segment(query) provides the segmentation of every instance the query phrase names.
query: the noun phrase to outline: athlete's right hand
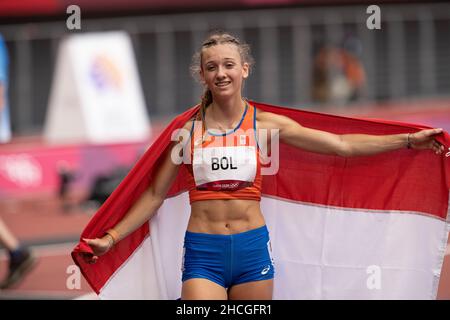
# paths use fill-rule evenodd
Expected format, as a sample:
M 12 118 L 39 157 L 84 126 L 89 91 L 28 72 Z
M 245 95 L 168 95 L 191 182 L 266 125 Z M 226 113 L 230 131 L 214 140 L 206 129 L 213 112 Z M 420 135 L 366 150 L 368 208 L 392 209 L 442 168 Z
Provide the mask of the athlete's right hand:
M 85 253 L 82 254 L 84 261 L 90 264 L 97 262 L 99 256 L 103 255 L 109 251 L 111 247 L 111 242 L 108 238 L 108 236 L 104 236 L 106 237 L 91 239 L 83 238 L 84 241 L 92 248 L 93 252 L 93 254 Z

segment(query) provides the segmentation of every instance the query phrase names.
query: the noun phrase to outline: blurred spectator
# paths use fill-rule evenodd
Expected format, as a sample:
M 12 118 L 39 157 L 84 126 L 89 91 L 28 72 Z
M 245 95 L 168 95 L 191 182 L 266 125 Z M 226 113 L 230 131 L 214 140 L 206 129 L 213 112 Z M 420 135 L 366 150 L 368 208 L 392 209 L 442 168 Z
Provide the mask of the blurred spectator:
M 35 264 L 35 258 L 32 253 L 28 248 L 21 246 L 19 242 L 1 219 L 0 220 L 0 244 L 8 250 L 9 254 L 8 272 L 6 278 L 0 282 L 0 289 L 5 289 L 10 287 L 19 282 L 32 268 Z M 2 36 L 0 34 L 0 143 L 8 142 L 11 138 L 9 114 L 7 94 L 8 88 L 8 56 L 6 46 Z
M 68 195 L 71 186 L 82 174 L 73 168 L 65 161 L 60 161 L 57 165 L 57 172 L 59 179 L 59 198 L 63 205 L 63 211 L 68 212 L 76 208 L 80 208 L 89 213 L 94 212 L 100 208 L 101 206 L 127 175 L 134 164 L 126 166 L 118 166 L 106 173 L 95 176 L 86 196 L 80 203 L 73 204 L 69 199 Z M 137 151 L 135 162 L 137 162 L 147 149 L 149 146 L 144 146 Z
M 70 168 L 69 164 L 65 161 L 59 161 L 57 164 L 57 173 L 59 181 L 58 196 L 62 204 L 62 212 L 69 212 L 73 207 L 69 199 L 69 194 L 70 184 L 76 179 L 77 175 L 74 170 Z
M 366 83 L 366 77 L 364 68 L 358 57 L 360 55 L 361 45 L 358 39 L 353 36 L 349 36 L 344 41 L 342 47 L 324 46 L 319 50 L 314 60 L 313 75 L 313 98 L 316 102 L 325 103 L 344 104 L 355 101 L 363 95 Z
M 7 96 L 8 88 L 8 54 L 5 42 L 1 34 L 0 35 L 0 143 L 8 142 L 11 138 L 11 134 L 9 114 L 8 95 Z
M 21 246 L 19 242 L 7 227 L 4 222 L 0 218 L 0 244 L 8 250 L 9 254 L 9 258 L 8 273 L 6 277 L 0 284 L 0 289 L 6 289 L 11 287 L 16 284 L 23 279 L 25 275 L 29 273 L 34 265 L 35 265 L 36 259 L 33 254 L 28 248 Z
M 101 174 L 95 177 L 92 184 L 89 189 L 87 197 L 82 200 L 81 203 L 74 203 L 70 200 L 69 193 L 71 186 L 81 174 L 69 166 L 65 161 L 62 161 L 57 164 L 57 171 L 59 182 L 59 188 L 58 192 L 59 198 L 62 204 L 62 211 L 66 213 L 70 212 L 74 209 L 81 208 L 85 211 L 91 212 L 92 211 L 96 211 L 106 200 L 115 189 L 116 189 L 123 179 L 128 173 L 131 167 L 124 167 L 120 166 L 112 170 L 106 174 Z
M 81 206 L 84 210 L 89 212 L 98 210 L 111 194 L 119 185 L 128 173 L 131 168 L 125 167 L 117 167 L 107 174 L 101 175 L 96 176 L 89 190 L 87 197 L 82 201 Z
M 88 196 L 83 205 L 89 209 L 98 209 L 107 199 L 111 194 L 119 185 L 126 176 L 131 168 L 129 167 L 119 167 L 112 170 L 109 174 L 97 176 L 94 180 L 94 182 L 91 188 Z

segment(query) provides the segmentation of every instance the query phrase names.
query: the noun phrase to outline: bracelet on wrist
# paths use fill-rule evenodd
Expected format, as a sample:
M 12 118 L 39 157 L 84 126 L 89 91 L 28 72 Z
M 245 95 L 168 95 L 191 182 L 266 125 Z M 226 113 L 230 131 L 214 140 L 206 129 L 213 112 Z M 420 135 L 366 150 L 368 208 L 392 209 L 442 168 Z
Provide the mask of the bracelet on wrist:
M 110 230 L 106 231 L 106 234 L 109 235 L 112 240 L 112 246 L 114 246 L 119 240 L 119 235 L 116 230 L 112 229 L 108 229 Z
M 411 149 L 412 145 L 410 137 L 411 133 L 408 133 L 407 136 L 407 146 L 405 146 L 409 149 Z
M 108 250 L 112 248 L 114 245 L 114 240 L 110 234 L 108 233 L 106 233 L 108 240 L 109 243 Z

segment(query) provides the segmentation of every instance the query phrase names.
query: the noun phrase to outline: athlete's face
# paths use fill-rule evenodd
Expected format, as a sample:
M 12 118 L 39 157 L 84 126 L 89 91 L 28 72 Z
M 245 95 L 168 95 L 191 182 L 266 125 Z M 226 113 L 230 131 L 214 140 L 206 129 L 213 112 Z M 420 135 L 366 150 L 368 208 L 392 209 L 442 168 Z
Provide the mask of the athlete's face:
M 242 63 L 240 55 L 237 46 L 232 44 L 219 44 L 202 50 L 201 75 L 202 79 L 211 91 L 215 98 L 230 98 L 236 95 L 240 95 L 242 86 L 243 79 L 247 78 L 248 76 L 249 67 L 247 63 Z

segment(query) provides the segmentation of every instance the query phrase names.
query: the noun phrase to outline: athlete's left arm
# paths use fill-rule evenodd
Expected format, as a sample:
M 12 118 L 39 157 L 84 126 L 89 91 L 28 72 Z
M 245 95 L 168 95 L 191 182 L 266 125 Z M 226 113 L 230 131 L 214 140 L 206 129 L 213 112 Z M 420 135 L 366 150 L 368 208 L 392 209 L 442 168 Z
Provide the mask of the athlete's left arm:
M 343 156 L 348 157 L 353 156 L 370 155 L 398 149 L 406 147 L 408 142 L 408 134 L 380 135 L 354 134 L 343 134 L 341 135 L 315 129 L 305 127 L 288 117 L 268 112 L 259 112 L 257 117 L 259 129 L 279 129 L 279 137 L 281 141 L 296 147 L 309 151 L 318 153 Z M 409 137 L 411 148 L 418 149 L 431 149 L 439 155 L 445 150 L 443 146 L 435 140 L 433 136 L 442 132 L 442 129 L 426 129 L 415 133 L 411 133 Z

